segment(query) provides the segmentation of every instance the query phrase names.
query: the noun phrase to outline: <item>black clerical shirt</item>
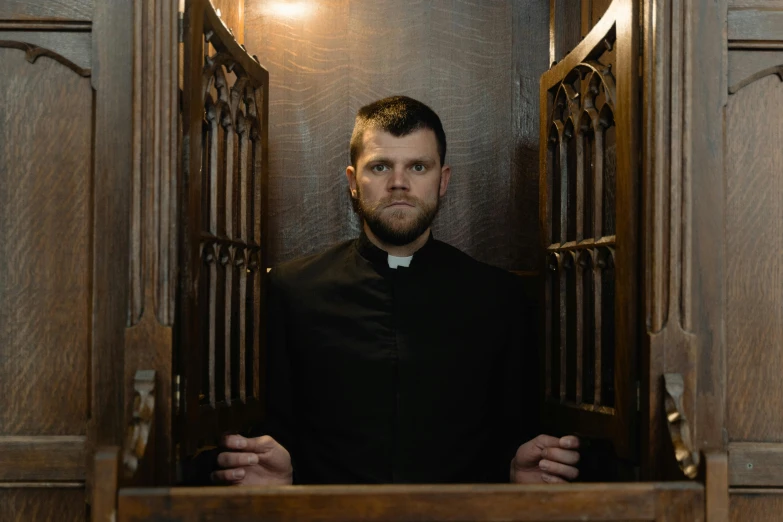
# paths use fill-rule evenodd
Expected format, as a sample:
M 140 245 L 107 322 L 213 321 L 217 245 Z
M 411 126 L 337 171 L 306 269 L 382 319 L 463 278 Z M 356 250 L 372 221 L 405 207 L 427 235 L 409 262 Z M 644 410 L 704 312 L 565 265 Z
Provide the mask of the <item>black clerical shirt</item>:
M 510 461 L 517 446 L 536 434 L 535 393 L 535 343 L 528 328 L 530 311 L 524 307 L 515 276 L 477 261 L 453 247 L 431 238 L 413 257 L 410 267 L 389 268 L 386 255 L 363 235 L 324 252 L 278 266 L 270 273 L 270 305 L 267 379 L 269 383 L 266 430 L 291 452 L 296 483 L 427 483 L 508 482 Z

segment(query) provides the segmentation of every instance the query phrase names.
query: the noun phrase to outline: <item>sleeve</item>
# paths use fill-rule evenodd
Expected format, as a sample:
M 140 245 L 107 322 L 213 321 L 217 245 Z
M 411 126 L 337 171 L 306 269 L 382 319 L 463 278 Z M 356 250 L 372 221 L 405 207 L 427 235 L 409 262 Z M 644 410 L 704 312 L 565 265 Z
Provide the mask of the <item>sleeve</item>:
M 506 321 L 507 331 L 506 337 L 507 341 L 504 370 L 504 381 L 505 385 L 503 411 L 506 429 L 506 467 L 509 464 L 519 446 L 537 436 L 540 431 L 540 392 L 539 337 L 537 333 L 538 311 L 536 292 L 537 288 L 536 281 L 531 278 L 511 276 L 515 278 L 509 286 L 508 303 L 506 307 L 508 314 Z

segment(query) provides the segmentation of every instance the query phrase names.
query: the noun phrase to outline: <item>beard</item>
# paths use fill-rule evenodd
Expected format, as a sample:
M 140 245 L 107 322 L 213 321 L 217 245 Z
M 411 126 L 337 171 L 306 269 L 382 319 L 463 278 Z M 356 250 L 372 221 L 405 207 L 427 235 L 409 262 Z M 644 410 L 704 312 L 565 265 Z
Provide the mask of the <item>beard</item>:
M 421 236 L 431 225 L 439 209 L 440 196 L 432 203 L 426 203 L 418 198 L 404 195 L 390 196 L 379 201 L 372 205 L 367 203 L 363 198 L 361 192 L 357 186 L 356 211 L 376 237 L 381 241 L 387 244 L 397 246 L 403 246 L 411 243 Z M 387 209 L 390 204 L 401 201 L 412 204 L 413 208 Z

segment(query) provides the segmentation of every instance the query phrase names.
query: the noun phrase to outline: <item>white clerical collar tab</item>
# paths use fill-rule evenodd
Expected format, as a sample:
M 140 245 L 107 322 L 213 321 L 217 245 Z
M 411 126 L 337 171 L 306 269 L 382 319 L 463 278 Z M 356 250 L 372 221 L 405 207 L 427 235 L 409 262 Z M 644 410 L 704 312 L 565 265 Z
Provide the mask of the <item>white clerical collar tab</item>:
M 400 266 L 409 267 L 413 256 L 400 257 L 389 254 L 388 257 L 388 264 L 390 268 L 395 269 Z

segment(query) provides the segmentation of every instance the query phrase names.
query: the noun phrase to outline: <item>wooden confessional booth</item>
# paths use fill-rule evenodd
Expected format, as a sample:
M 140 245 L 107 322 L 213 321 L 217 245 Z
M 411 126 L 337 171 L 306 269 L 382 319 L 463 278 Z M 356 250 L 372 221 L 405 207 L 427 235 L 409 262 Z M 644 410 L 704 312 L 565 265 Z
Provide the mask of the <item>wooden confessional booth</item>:
M 570 520 L 769 521 L 783 519 L 783 216 L 783 2 L 775 0 L 518 0 L 526 9 L 541 3 L 551 22 L 551 68 L 540 76 L 539 241 L 533 245 L 535 270 L 525 272 L 537 288 L 542 382 L 539 400 L 549 433 L 578 433 L 586 443 L 584 480 L 568 485 L 361 486 L 254 488 L 176 488 L 181 461 L 225 431 L 238 430 L 264 413 L 264 290 L 269 261 L 269 137 L 269 98 L 270 73 L 245 50 L 209 1 L 25 0 L 1 0 L 0 5 L 0 94 L 2 101 L 0 173 L 0 521 L 91 520 L 98 522 L 238 520 L 295 521 L 531 521 Z M 570 20 L 581 33 L 568 45 L 561 37 L 561 20 Z

